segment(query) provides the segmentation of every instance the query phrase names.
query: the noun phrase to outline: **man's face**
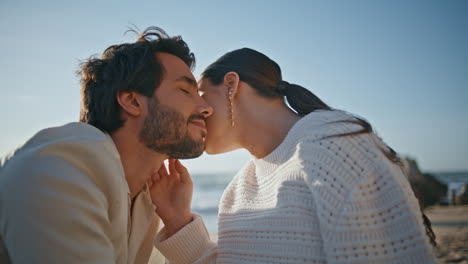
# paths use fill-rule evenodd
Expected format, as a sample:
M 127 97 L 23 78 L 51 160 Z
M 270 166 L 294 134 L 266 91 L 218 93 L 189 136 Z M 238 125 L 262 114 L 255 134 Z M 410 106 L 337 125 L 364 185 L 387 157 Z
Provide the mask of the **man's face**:
M 164 74 L 162 82 L 152 97 L 148 99 L 148 110 L 141 130 L 139 136 L 140 141 L 147 147 L 159 153 L 167 155 L 171 158 L 184 159 L 197 157 L 201 155 L 205 148 L 206 126 L 205 119 L 212 114 L 212 109 L 199 94 L 197 88 L 197 84 L 193 75 L 190 70 L 184 62 L 176 56 L 166 53 L 157 53 L 157 57 L 164 67 Z

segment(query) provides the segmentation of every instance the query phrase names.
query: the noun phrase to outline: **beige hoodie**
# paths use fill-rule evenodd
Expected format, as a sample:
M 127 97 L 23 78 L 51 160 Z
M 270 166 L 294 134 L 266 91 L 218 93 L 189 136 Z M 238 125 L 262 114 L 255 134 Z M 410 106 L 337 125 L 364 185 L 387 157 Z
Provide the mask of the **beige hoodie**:
M 94 127 L 84 123 L 71 123 L 63 126 L 45 129 L 39 132 L 22 146 L 0 161 L 0 261 L 5 262 L 8 258 L 11 263 L 64 263 L 68 264 L 81 263 L 164 263 L 164 258 L 154 249 L 153 241 L 160 224 L 160 220 L 151 201 L 147 185 L 138 195 L 132 206 L 129 190 L 117 149 L 110 137 Z

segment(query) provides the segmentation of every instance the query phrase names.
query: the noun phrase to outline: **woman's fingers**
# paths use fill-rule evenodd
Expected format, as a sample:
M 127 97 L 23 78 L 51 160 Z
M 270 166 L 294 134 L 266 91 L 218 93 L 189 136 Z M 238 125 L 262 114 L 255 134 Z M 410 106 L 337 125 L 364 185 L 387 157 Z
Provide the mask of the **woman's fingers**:
M 161 179 L 162 178 L 169 176 L 169 174 L 166 167 L 165 163 L 163 162 L 161 165 L 159 170 L 158 173 Z
M 183 183 L 190 183 L 191 181 L 190 175 L 188 171 L 185 166 L 181 165 L 183 164 L 178 160 L 176 160 L 175 163 L 175 167 L 180 176 L 180 181 Z
M 178 179 L 176 180 L 180 181 L 180 177 L 178 171 L 176 170 L 176 166 L 175 164 L 176 160 L 172 159 L 170 159 L 169 162 L 169 172 L 171 176 L 174 179 Z
M 161 186 L 161 185 L 165 186 L 170 183 L 170 178 L 165 165 L 164 162 L 163 162 L 160 167 L 159 170 L 152 175 L 151 178 L 153 185 Z
M 159 172 L 157 172 L 153 174 L 151 178 L 153 183 L 154 183 L 160 180 L 161 176 L 160 176 Z
M 164 163 L 161 166 L 158 172 L 153 175 L 152 180 L 153 182 L 157 182 L 163 180 L 169 181 L 174 180 L 178 182 L 184 183 L 188 183 L 191 182 L 190 174 L 189 173 L 185 166 L 183 166 L 179 160 L 172 159 L 168 159 L 168 170 Z

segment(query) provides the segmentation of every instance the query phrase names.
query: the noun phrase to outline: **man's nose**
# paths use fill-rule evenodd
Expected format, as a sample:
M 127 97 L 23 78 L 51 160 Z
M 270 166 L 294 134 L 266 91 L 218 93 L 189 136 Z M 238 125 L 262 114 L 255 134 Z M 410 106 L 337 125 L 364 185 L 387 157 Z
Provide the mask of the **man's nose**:
M 199 103 L 197 108 L 198 108 L 199 113 L 203 115 L 206 118 L 212 115 L 213 111 L 213 107 L 207 103 L 205 99 L 204 98 L 200 96 L 199 99 Z

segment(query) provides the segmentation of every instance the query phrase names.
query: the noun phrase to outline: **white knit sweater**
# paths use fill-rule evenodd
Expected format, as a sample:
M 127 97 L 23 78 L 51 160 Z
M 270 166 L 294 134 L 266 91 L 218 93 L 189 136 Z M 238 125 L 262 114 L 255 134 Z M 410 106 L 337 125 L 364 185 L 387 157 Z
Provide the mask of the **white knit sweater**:
M 355 119 L 343 111 L 316 111 L 299 120 L 290 131 L 280 146 L 265 158 L 252 160 L 238 173 L 224 192 L 219 209 L 219 233 L 218 244 L 211 242 L 201 217 L 196 217 L 194 221 L 170 238 L 165 239 L 164 230 L 158 235 L 155 244 L 171 263 L 406 263 L 435 263 L 422 221 L 421 211 L 408 182 L 400 168 L 385 157 L 382 150 L 387 148 L 375 134 L 339 137 L 326 137 L 361 130 L 360 126 L 342 121 Z

